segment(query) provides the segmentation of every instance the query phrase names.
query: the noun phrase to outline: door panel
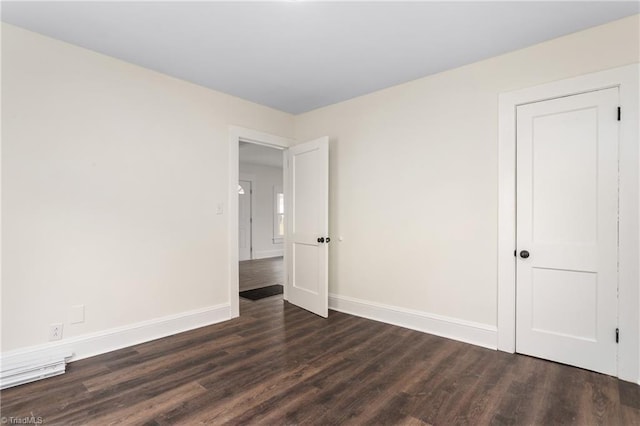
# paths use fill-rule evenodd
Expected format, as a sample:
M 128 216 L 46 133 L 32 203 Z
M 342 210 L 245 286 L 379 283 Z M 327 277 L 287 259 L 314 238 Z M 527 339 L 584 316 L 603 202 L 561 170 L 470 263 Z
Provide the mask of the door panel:
M 540 268 L 532 268 L 532 329 L 537 332 L 553 334 L 594 341 L 597 334 L 596 326 L 597 298 L 597 274 L 590 272 L 559 270 Z
M 251 259 L 251 208 L 251 181 L 240 180 L 239 184 L 244 193 L 239 193 L 239 210 L 239 260 L 242 261 Z
M 618 210 L 618 127 L 616 116 L 618 101 L 618 88 L 612 88 L 517 107 L 517 247 L 530 253 L 529 258 L 517 257 L 517 296 L 516 351 L 523 353 L 613 375 L 616 371 L 617 346 L 615 340 L 615 330 L 617 326 L 617 232 Z
M 587 109 L 533 117 L 532 127 L 536 133 L 534 138 L 532 169 L 533 205 L 533 237 L 535 241 L 554 243 L 594 243 L 597 239 L 597 161 L 598 149 L 597 126 L 597 107 L 591 107 Z
M 320 172 L 320 165 L 318 157 L 320 155 L 319 148 L 314 148 L 294 154 L 292 168 L 295 174 L 293 189 L 293 194 L 294 200 L 293 205 L 294 231 L 301 234 L 315 235 L 319 230 L 320 223 L 319 220 L 321 204 L 323 204 L 323 200 L 319 197 L 322 183 L 318 176 Z
M 289 287 L 286 296 L 290 302 L 323 317 L 328 317 L 328 244 L 317 240 L 328 237 L 328 137 L 297 145 L 289 149 L 288 162 L 288 180 L 290 187 L 288 204 L 287 237 Z
M 298 243 L 294 245 L 294 252 L 293 256 L 296 261 L 294 262 L 293 277 L 292 283 L 295 288 L 308 292 L 317 296 L 320 292 L 319 274 L 318 250 L 318 244 L 304 244 Z M 297 264 L 306 266 L 297 268 L 295 266 Z

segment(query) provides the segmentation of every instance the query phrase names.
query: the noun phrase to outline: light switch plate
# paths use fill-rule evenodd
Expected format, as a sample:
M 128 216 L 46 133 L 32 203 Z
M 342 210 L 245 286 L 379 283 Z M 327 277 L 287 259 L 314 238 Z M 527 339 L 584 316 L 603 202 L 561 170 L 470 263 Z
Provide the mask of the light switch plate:
M 72 325 L 73 324 L 83 323 L 85 319 L 85 306 L 83 305 L 75 305 L 71 307 L 69 321 Z

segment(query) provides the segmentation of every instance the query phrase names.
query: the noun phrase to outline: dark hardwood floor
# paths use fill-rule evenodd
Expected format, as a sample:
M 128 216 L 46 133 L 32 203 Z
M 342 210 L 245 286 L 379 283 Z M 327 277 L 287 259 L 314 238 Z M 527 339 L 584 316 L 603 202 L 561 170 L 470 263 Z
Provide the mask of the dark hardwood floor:
M 145 424 L 150 425 L 189 424 L 315 424 L 392 425 L 513 424 L 640 425 L 640 387 L 604 375 L 524 356 L 503 353 L 332 311 L 326 320 L 282 301 L 280 295 L 254 302 L 241 299 L 242 313 L 240 318 L 84 360 L 71 363 L 66 374 L 3 391 L 1 405 L 3 417 L 41 416 L 46 424 Z
M 239 262 L 239 285 L 240 291 L 248 290 L 278 284 L 282 285 L 284 282 L 284 273 L 283 256 L 270 258 L 244 261 Z

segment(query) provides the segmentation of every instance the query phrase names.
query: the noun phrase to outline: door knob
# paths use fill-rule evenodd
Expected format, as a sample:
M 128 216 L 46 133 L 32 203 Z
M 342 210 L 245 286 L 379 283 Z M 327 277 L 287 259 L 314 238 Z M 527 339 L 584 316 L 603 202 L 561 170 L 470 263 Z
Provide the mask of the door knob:
M 325 241 L 324 237 L 318 237 L 317 240 L 318 243 L 324 243 Z
M 329 243 L 330 241 L 330 237 L 326 237 L 326 243 Z
M 523 249 L 520 253 L 520 257 L 524 259 L 528 258 L 530 255 L 530 253 L 528 251 L 524 250 Z

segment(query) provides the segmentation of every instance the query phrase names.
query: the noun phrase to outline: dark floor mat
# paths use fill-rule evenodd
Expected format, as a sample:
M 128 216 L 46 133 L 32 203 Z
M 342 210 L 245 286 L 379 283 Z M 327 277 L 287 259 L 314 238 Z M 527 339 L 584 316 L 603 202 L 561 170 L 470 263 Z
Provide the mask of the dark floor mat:
M 240 297 L 254 301 L 283 293 L 283 285 L 273 285 L 265 287 L 239 292 Z

